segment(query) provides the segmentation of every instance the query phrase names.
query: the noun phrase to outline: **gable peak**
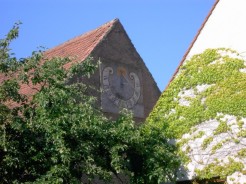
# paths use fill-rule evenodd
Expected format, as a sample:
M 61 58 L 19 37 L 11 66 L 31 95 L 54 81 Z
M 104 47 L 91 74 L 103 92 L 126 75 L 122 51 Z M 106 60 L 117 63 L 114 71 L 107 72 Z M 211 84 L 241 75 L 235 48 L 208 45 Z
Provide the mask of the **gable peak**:
M 110 31 L 114 26 L 115 24 L 119 23 L 119 19 L 116 18 L 106 23 L 95 29 L 73 38 L 61 44 L 46 51 L 45 54 L 48 57 L 54 57 L 52 56 L 61 57 L 70 57 L 68 56 L 76 57 L 78 61 L 79 60 L 82 61 L 87 58 L 94 49 L 100 42 Z

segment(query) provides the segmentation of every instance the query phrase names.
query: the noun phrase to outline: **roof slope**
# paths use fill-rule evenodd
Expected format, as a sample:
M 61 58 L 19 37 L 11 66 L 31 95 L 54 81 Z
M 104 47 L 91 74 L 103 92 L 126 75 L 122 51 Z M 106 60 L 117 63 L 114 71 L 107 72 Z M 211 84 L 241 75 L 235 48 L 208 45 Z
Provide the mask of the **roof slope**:
M 58 57 L 75 57 L 76 60 L 82 61 L 86 59 L 95 48 L 107 34 L 115 24 L 115 23 L 119 21 L 118 19 L 115 19 L 111 21 L 104 24 L 96 29 L 93 30 L 65 42 L 53 48 L 46 51 L 45 54 L 48 58 L 55 56 Z
M 99 27 L 86 33 L 72 39 L 53 48 L 48 50 L 44 53 L 45 57 L 49 58 L 56 57 L 71 57 L 75 58 L 71 62 L 66 64 L 64 67 L 68 69 L 74 61 L 81 61 L 85 60 L 96 47 L 110 31 L 113 26 L 120 20 L 116 19 L 106 23 Z M 19 94 L 25 94 L 30 99 L 32 95 L 36 93 L 39 88 L 37 85 L 35 87 L 33 84 L 29 83 L 29 85 L 25 84 L 21 84 L 19 92 L 21 93 Z M 3 81 L 9 79 L 4 74 L 0 74 L 0 83 L 4 82 Z M 13 107 L 17 106 L 17 104 L 15 103 L 9 103 L 9 105 Z

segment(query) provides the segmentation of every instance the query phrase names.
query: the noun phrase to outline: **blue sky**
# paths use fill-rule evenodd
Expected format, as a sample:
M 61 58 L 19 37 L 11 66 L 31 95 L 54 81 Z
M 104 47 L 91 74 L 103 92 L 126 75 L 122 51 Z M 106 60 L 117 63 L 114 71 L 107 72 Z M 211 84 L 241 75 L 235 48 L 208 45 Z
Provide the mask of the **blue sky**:
M 15 22 L 22 21 L 19 38 L 13 42 L 11 46 L 17 57 L 28 57 L 32 51 L 37 50 L 39 46 L 43 46 L 47 48 L 51 48 L 74 37 L 96 28 L 112 19 L 119 18 L 132 42 L 156 81 L 159 88 L 163 91 L 193 39 L 208 13 L 216 0 L 120 0 L 21 0 L 0 0 L 1 5 L 0 18 L 0 38 L 4 37 Z

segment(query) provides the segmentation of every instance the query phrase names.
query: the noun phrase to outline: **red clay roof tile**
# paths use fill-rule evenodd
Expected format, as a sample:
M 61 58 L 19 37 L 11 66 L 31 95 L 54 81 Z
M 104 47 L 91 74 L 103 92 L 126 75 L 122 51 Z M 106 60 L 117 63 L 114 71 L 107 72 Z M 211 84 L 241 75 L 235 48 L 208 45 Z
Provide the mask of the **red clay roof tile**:
M 119 21 L 118 19 L 115 19 L 111 21 L 104 24 L 96 29 L 93 30 L 65 42 L 53 48 L 48 50 L 44 53 L 45 57 L 49 58 L 56 57 L 72 57 L 76 59 L 74 61 L 81 61 L 85 60 L 100 42 L 109 32 L 115 23 Z M 37 91 L 37 89 L 40 89 L 40 86 L 34 85 L 30 83 L 29 85 L 25 84 L 21 84 L 19 92 L 21 93 L 19 94 L 25 94 L 30 99 Z M 0 74 L 0 83 L 1 83 L 8 78 L 3 75 L 4 74 Z M 10 102 L 8 104 L 10 107 L 14 107 L 19 105 L 16 103 Z M 69 68 L 73 61 L 71 62 L 66 64 L 64 68 Z
M 45 52 L 45 56 L 50 57 L 55 57 L 53 56 L 60 57 L 75 57 L 77 61 L 82 61 L 86 59 L 97 45 L 104 37 L 118 20 L 119 19 L 115 19 L 105 24 L 94 30 L 88 32 L 72 39 Z M 67 65 L 64 67 L 68 67 L 71 65 Z

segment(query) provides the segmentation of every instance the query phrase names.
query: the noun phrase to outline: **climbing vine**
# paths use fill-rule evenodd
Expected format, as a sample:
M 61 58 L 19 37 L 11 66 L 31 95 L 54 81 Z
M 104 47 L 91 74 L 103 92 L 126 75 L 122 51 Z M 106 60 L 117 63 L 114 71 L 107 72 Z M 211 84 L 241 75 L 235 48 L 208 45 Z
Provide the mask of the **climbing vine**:
M 161 96 L 155 107 L 148 118 L 148 124 L 164 129 L 166 136 L 171 139 L 175 139 L 179 148 L 179 155 L 183 158 L 183 162 L 188 168 L 187 172 L 191 172 L 188 170 L 193 170 L 197 178 L 208 179 L 214 177 L 219 177 L 223 179 L 237 171 L 243 172 L 246 161 L 245 155 L 246 143 L 246 63 L 243 59 L 237 52 L 230 49 L 220 48 L 218 49 L 208 49 L 201 54 L 195 55 L 181 66 L 178 73 L 175 78 Z M 218 172 L 223 169 L 226 172 Z M 227 164 L 230 162 L 234 164 Z

